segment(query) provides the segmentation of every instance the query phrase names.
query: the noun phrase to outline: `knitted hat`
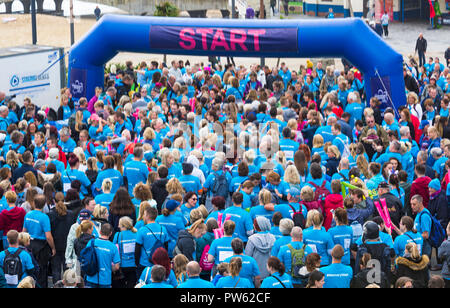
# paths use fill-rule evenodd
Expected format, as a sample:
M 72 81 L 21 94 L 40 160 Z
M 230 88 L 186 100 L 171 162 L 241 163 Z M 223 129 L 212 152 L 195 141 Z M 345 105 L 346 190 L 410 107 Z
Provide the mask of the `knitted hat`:
M 441 189 L 441 185 L 438 179 L 434 179 L 429 183 L 428 187 L 433 189 L 437 191 L 439 191 Z

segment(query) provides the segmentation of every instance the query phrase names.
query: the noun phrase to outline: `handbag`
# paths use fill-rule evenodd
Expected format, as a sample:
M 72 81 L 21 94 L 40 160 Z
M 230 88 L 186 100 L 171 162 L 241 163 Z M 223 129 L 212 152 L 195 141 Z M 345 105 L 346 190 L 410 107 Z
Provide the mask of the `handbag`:
M 148 267 L 147 270 L 144 281 L 140 281 L 135 287 L 136 288 L 140 288 L 145 285 L 146 285 L 146 282 L 148 278 L 148 275 L 150 271 L 150 267 Z

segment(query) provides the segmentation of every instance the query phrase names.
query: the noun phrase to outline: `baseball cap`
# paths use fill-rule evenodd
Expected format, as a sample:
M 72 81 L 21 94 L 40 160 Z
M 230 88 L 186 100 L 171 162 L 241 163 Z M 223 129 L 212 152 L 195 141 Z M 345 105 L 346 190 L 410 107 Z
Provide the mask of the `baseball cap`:
M 379 228 L 378 224 L 372 221 L 367 221 L 363 226 L 363 241 L 368 240 L 375 240 L 379 238 Z
M 167 202 L 166 207 L 169 211 L 172 211 L 176 209 L 180 204 L 178 201 L 172 199 Z
M 84 209 L 80 211 L 79 216 L 80 221 L 87 220 L 91 218 L 91 212 L 89 210 L 85 209 Z
M 90 117 L 91 122 L 94 121 L 99 121 L 100 119 L 100 117 L 96 114 L 92 114 Z
M 431 123 L 427 120 L 422 120 L 420 124 L 419 129 L 421 130 L 426 126 L 430 124 Z

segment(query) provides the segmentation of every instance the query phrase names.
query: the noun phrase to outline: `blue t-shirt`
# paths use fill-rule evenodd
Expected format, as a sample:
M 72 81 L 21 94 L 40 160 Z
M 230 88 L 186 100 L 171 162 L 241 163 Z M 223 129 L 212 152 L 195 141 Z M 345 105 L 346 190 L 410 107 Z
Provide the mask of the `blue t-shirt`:
M 248 237 L 253 229 L 253 222 L 249 213 L 245 210 L 236 206 L 232 206 L 227 209 L 224 212 L 225 215 L 230 215 L 230 219 L 236 223 L 235 231 L 232 237 L 239 237 L 244 243 L 248 241 Z
M 146 164 L 140 161 L 133 160 L 128 162 L 124 165 L 123 172 L 123 177 L 127 177 L 128 185 L 128 190 L 130 195 L 133 196 L 133 191 L 135 186 L 139 183 L 146 183 L 149 172 L 148 168 L 147 168 Z
M 164 226 L 157 223 L 149 223 L 138 230 L 136 239 L 136 243 L 142 246 L 140 259 L 139 264 L 143 266 L 150 266 L 152 265 L 149 260 L 152 256 L 154 245 L 158 242 L 165 243 L 169 241 L 168 233 Z
M 71 138 L 70 138 L 65 142 L 64 143 L 61 139 L 58 143 L 58 144 L 62 149 L 63 152 L 67 154 L 68 153 L 72 153 L 76 147 L 77 146 L 75 141 Z
M 168 250 L 169 257 L 173 257 L 173 251 L 176 245 L 177 240 L 179 231 L 185 228 L 185 225 L 183 220 L 181 216 L 177 215 L 170 215 L 166 216 L 162 215 L 159 215 L 156 219 L 156 223 L 160 224 L 162 226 L 167 230 L 167 234 L 169 239 Z
M 231 246 L 231 242 L 233 238 L 234 237 L 221 237 L 223 238 L 214 239 L 210 246 L 208 253 L 209 254 L 213 256 L 214 256 L 214 263 L 217 265 L 223 262 L 234 254 Z
M 48 216 L 42 212 L 38 210 L 32 210 L 25 215 L 24 222 L 24 227 L 29 234 L 31 239 L 46 240 L 45 232 L 51 232 L 50 220 Z
M 344 255 L 342 259 L 342 263 L 346 265 L 350 265 L 350 247 L 352 243 L 353 237 L 353 231 L 352 227 L 346 225 L 342 225 L 340 226 L 336 226 L 332 228 L 331 227 L 328 231 L 333 241 L 334 245 L 338 245 L 337 244 L 341 245 L 344 249 Z
M 86 280 L 91 283 L 96 284 L 109 286 L 111 284 L 112 268 L 112 264 L 119 264 L 121 261 L 118 249 L 116 245 L 109 241 L 100 238 L 89 241 L 86 247 L 91 247 L 92 244 L 94 244 L 96 253 L 99 267 L 99 271 L 96 275 L 92 276 L 87 276 Z
M 130 267 L 136 267 L 134 255 L 136 240 L 137 233 L 135 233 L 130 230 L 125 231 L 117 232 L 114 237 L 113 243 L 117 245 L 120 255 L 121 262 L 120 266 L 125 268 Z
M 215 288 L 215 286 L 210 282 L 199 278 L 199 276 L 194 276 L 196 277 L 189 277 L 187 281 L 182 283 L 177 287 L 178 289 L 183 288 L 202 288 L 200 289 L 207 288 Z
M 277 257 L 280 249 L 283 246 L 289 244 L 292 240 L 291 236 L 289 235 L 283 235 L 275 241 L 273 246 L 272 247 L 271 252 L 271 256 Z
M 241 258 L 242 262 L 242 267 L 240 273 L 240 277 L 248 279 L 252 285 L 253 288 L 254 286 L 253 282 L 255 277 L 260 275 L 260 271 L 257 264 L 256 260 L 252 257 L 245 255 L 235 255 L 231 257 L 226 258 L 224 262 L 226 263 L 230 263 L 231 259 L 235 257 L 237 257 Z
M 123 185 L 123 178 L 122 174 L 118 171 L 114 169 L 107 169 L 99 172 L 96 181 L 93 185 L 99 190 L 101 190 L 101 187 L 104 179 L 109 178 L 112 182 L 111 194 L 115 194 L 119 188 L 119 187 Z
M 151 282 L 151 271 L 153 267 L 154 266 L 150 266 L 148 267 L 147 267 L 143 270 L 141 275 L 139 279 L 139 282 L 145 282 L 146 284 L 150 284 Z M 173 288 L 177 287 L 178 283 L 177 281 L 174 273 L 173 270 L 170 270 L 170 272 L 164 283 L 171 286 Z
M 103 193 L 98 195 L 97 195 L 94 200 L 95 200 L 95 203 L 105 207 L 109 210 L 109 206 L 112 201 L 114 197 L 114 194 L 108 193 L 109 194 Z
M 198 193 L 202 188 L 199 178 L 192 175 L 184 175 L 180 177 L 179 178 L 180 184 L 181 184 L 186 192 L 193 192 Z
M 276 272 L 270 276 L 266 277 L 263 281 L 260 287 L 261 289 L 266 288 L 293 288 L 293 286 L 291 281 L 291 277 L 286 273 L 285 272 L 282 276 L 277 272 Z M 276 277 L 278 278 L 273 278 Z
M 399 236 L 396 237 L 394 241 L 394 249 L 397 256 L 401 256 L 402 257 L 404 256 L 405 248 L 408 243 L 413 242 L 417 245 L 419 251 L 422 255 L 423 239 L 421 233 L 415 233 L 411 231 L 408 231 L 403 234 Z
M 330 234 L 323 230 L 308 229 L 304 230 L 303 237 L 303 241 L 314 251 L 312 252 L 318 253 L 321 257 L 321 266 L 330 264 L 330 258 L 331 250 L 333 249 L 334 245 L 333 241 Z
M 218 288 L 252 288 L 254 287 L 252 283 L 247 279 L 240 276 L 234 277 L 230 276 L 226 276 L 226 277 L 221 278 L 218 282 L 216 286 Z
M 432 224 L 431 214 L 430 213 L 428 209 L 424 208 L 421 212 L 417 214 L 415 219 L 414 222 L 414 226 L 417 231 L 419 234 L 423 234 L 424 232 L 428 232 L 428 235 L 430 235 Z
M 328 266 L 322 267 L 319 269 L 325 276 L 325 281 L 324 288 L 350 288 L 350 284 L 353 277 L 353 271 L 350 266 L 339 263 L 335 263 Z

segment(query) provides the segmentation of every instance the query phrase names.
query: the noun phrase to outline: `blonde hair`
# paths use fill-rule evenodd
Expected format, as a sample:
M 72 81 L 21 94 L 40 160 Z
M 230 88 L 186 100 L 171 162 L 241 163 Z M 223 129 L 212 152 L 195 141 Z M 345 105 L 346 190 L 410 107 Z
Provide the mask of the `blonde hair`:
M 169 180 L 166 185 L 166 189 L 169 194 L 174 194 L 178 193 L 182 195 L 184 194 L 184 190 L 180 182 L 177 178 L 173 178 Z
M 35 288 L 35 281 L 31 276 L 27 276 L 18 284 L 17 288 Z
M 80 163 L 83 165 L 87 164 L 86 163 L 86 159 L 83 149 L 80 147 L 76 147 L 73 151 L 73 152 L 77 157 L 78 158 Z
M 415 260 L 421 259 L 420 258 L 420 253 L 417 244 L 413 243 L 415 242 L 409 242 L 405 247 L 406 251 L 410 254 L 412 259 Z
M 94 209 L 93 214 L 94 217 L 97 218 L 104 218 L 107 213 L 108 215 L 108 209 L 105 207 L 97 204 Z
M 340 158 L 340 153 L 338 148 L 336 147 L 338 146 L 332 145 L 328 147 L 328 151 L 331 151 L 333 154 L 334 152 L 334 154 L 336 158 Z
M 201 219 L 196 220 L 191 226 L 188 231 L 192 236 L 196 230 L 199 229 L 206 230 L 206 224 L 204 223 L 204 219 L 201 218 Z
M 324 146 L 324 140 L 322 136 L 318 134 L 316 134 L 315 136 L 314 134 L 313 141 L 313 148 L 319 148 Z
M 89 157 L 87 161 L 87 165 L 88 169 L 95 171 L 98 171 L 97 160 L 97 158 L 95 157 Z
M 141 202 L 141 203 L 139 207 L 139 215 L 137 221 L 139 221 L 143 220 L 143 219 L 145 212 L 146 209 L 152 207 L 148 201 L 145 201 Z
M 290 165 L 286 168 L 284 176 L 285 183 L 286 182 L 290 184 L 300 184 L 300 175 L 297 169 L 294 165 Z
M 301 198 L 303 201 L 310 202 L 314 200 L 314 192 L 312 188 L 313 187 L 308 186 L 304 186 L 301 190 Z
M 242 268 L 242 261 L 240 257 L 234 257 L 230 260 L 229 265 L 229 271 L 232 277 L 236 277 L 240 275 L 239 274 Z
M 76 239 L 77 238 L 78 238 L 84 233 L 85 233 L 90 230 L 94 228 L 94 225 L 92 221 L 88 220 L 83 220 L 79 226 L 77 228 L 75 232 Z
M 29 234 L 30 233 L 24 232 L 20 232 L 19 235 L 18 239 L 20 247 L 21 246 L 28 246 L 30 244 L 31 238 Z
M 321 213 L 317 210 L 313 209 L 315 210 L 312 210 L 308 211 L 306 223 L 305 227 L 308 228 L 312 226 L 316 227 L 321 226 L 323 221 L 323 217 Z
M 106 178 L 105 178 L 102 183 L 102 188 L 101 186 L 103 193 L 110 193 L 112 188 L 112 184 L 113 184 L 111 180 L 112 179 Z
M 180 283 L 182 282 L 183 275 L 186 275 L 186 267 L 189 262 L 189 261 L 186 256 L 182 254 L 179 254 L 175 256 L 173 260 L 173 268 L 175 276 L 179 284 Z
M 259 194 L 259 201 L 261 205 L 265 205 L 271 202 L 272 200 L 272 195 L 270 191 L 266 189 L 262 189 Z
M 124 216 L 119 219 L 119 227 L 122 227 L 126 229 L 126 230 L 130 230 L 134 233 L 138 232 L 137 231 L 137 230 L 133 225 L 132 219 L 131 218 L 127 216 Z

